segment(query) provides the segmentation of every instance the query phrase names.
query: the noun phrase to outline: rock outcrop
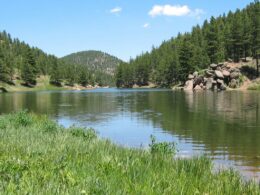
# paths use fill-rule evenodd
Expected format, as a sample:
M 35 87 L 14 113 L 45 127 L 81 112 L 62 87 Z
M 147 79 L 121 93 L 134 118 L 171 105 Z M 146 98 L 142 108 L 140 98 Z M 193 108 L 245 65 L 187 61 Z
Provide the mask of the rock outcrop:
M 200 75 L 197 71 L 193 73 L 188 76 L 188 80 L 185 84 L 184 90 L 204 90 L 202 89 L 211 90 L 225 90 L 229 87 L 230 88 L 237 88 L 241 85 L 240 80 L 241 73 L 240 69 L 236 68 L 232 68 L 227 65 L 227 63 L 221 63 L 217 64 L 211 64 L 208 69 L 204 70 Z

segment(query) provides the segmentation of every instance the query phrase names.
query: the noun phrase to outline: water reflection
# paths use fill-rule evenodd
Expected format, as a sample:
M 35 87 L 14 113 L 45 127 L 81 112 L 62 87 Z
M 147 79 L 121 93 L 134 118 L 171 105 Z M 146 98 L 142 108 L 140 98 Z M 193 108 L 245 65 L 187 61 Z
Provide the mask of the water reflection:
M 182 92 L 175 92 L 167 90 L 128 90 L 106 89 L 100 90 L 77 92 L 72 91 L 60 92 L 12 93 L 0 95 L 0 113 L 8 113 L 23 109 L 27 109 L 33 112 L 41 114 L 47 114 L 61 123 L 66 126 L 74 124 L 93 127 L 99 131 L 101 136 L 110 138 L 119 144 L 138 147 L 146 147 L 149 142 L 149 137 L 152 133 L 157 136 L 159 140 L 173 141 L 177 142 L 180 150 L 179 156 L 188 156 L 196 154 L 205 153 L 209 154 L 216 162 L 223 164 L 230 164 L 239 168 L 245 174 L 254 175 L 260 179 L 260 118 L 259 113 L 260 93 L 252 92 L 241 92 L 233 91 L 217 93 L 211 92 L 188 93 Z

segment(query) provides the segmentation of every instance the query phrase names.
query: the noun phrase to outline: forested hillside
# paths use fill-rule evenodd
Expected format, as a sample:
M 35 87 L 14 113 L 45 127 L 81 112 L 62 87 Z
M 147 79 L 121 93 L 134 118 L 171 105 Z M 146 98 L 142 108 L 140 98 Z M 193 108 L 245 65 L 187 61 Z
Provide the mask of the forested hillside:
M 169 86 L 184 82 L 188 75 L 196 70 L 201 70 L 206 68 L 209 64 L 214 63 L 222 62 L 227 60 L 237 62 L 241 60 L 246 60 L 247 55 L 256 59 L 257 63 L 256 69 L 258 77 L 258 60 L 260 53 L 260 5 L 259 0 L 257 0 L 252 3 L 242 10 L 238 10 L 224 14 L 216 18 L 212 17 L 204 22 L 202 26 L 196 25 L 198 26 L 193 27 L 191 32 L 182 34 L 178 34 L 178 36 L 162 43 L 160 47 L 151 49 L 153 51 L 144 53 L 127 63 L 121 63 L 117 69 L 116 78 L 116 83 L 118 87 L 131 87 L 135 84 L 141 86 L 146 85 L 150 82 L 154 83 L 159 86 Z
M 122 61 L 117 58 L 106 53 L 99 51 L 95 51 L 91 50 L 89 51 L 84 51 L 76 53 L 71 54 L 66 56 L 62 58 L 65 62 L 75 64 L 84 65 L 90 69 L 91 70 L 104 72 L 108 74 L 114 75 L 116 67 L 122 62 Z
M 84 51 L 71 54 L 61 58 L 65 63 L 70 64 L 74 64 L 83 67 L 87 68 L 90 72 L 94 74 L 97 81 L 98 82 L 102 85 L 115 85 L 114 76 L 115 75 L 115 71 L 118 66 L 118 65 L 123 61 L 119 59 L 106 53 L 99 51 L 89 50 L 91 51 Z
M 107 76 L 94 70 L 89 70 L 85 65 L 81 65 L 74 63 L 67 62 L 63 61 L 52 55 L 48 55 L 41 50 L 35 47 L 31 47 L 27 44 L 23 42 L 18 39 L 14 39 L 7 32 L 3 31 L 4 32 L 0 32 L 0 82 L 5 83 L 12 85 L 16 84 L 15 80 L 21 80 L 23 86 L 34 87 L 37 83 L 37 77 L 44 75 L 50 76 L 50 83 L 57 86 L 66 85 L 72 86 L 75 84 L 79 84 L 83 86 L 90 85 L 106 85 L 111 84 L 111 76 Z

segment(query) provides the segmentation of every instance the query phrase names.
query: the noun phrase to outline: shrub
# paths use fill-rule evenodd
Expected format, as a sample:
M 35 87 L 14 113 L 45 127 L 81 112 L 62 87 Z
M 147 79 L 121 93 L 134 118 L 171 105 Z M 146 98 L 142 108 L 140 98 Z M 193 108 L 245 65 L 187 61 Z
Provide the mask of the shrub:
M 175 143 L 171 142 L 164 142 L 156 143 L 156 137 L 152 135 L 151 136 L 151 144 L 149 144 L 150 150 L 152 154 L 168 154 L 175 155 L 177 150 L 176 151 L 176 147 Z
M 14 120 L 14 124 L 18 127 L 21 126 L 25 127 L 31 125 L 33 122 L 32 117 L 29 113 L 28 115 L 28 111 L 26 110 L 22 111 L 21 111 L 13 115 L 13 117 L 11 117 L 11 120 Z
M 73 126 L 73 127 L 70 128 L 70 131 L 72 135 L 76 137 L 80 137 L 84 138 L 84 140 L 90 141 L 97 138 L 97 134 L 95 130 L 90 128 L 89 129 L 83 128 L 81 128 Z

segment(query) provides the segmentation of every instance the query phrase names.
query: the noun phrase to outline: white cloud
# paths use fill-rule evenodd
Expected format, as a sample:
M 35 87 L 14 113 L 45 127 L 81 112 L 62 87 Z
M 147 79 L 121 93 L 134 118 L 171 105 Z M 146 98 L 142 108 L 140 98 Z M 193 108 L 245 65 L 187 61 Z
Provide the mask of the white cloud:
M 149 28 L 150 26 L 150 24 L 149 23 L 145 23 L 143 26 L 143 28 Z
M 169 16 L 184 16 L 190 14 L 191 12 L 190 8 L 186 5 L 182 6 L 178 5 L 156 5 L 154 6 L 153 7 L 151 11 L 150 9 L 149 15 L 153 17 L 162 15 Z
M 190 14 L 190 16 L 197 18 L 195 19 L 200 19 L 201 17 L 201 15 L 205 14 L 205 11 L 201 9 L 197 9 L 193 10 Z
M 150 10 L 148 14 L 152 17 L 160 16 L 164 15 L 165 16 L 190 16 L 195 17 L 198 19 L 200 19 L 200 16 L 205 13 L 202 9 L 198 9 L 192 10 L 186 5 L 180 6 L 182 5 L 154 5 L 152 9 Z
M 110 13 L 114 14 L 118 14 L 118 13 L 122 12 L 122 8 L 120 7 L 116 7 L 112 9 L 111 8 Z

